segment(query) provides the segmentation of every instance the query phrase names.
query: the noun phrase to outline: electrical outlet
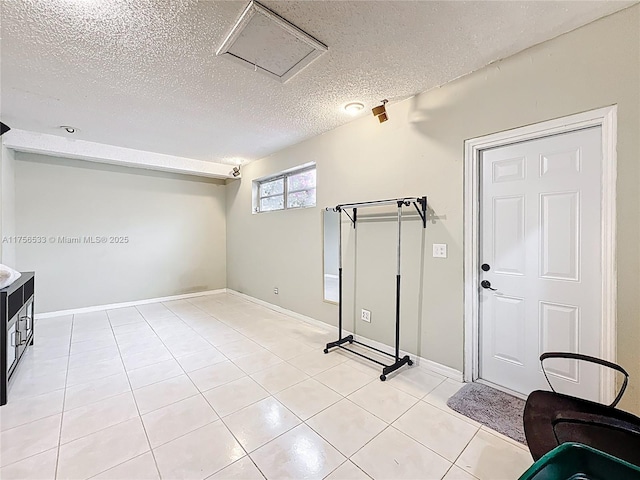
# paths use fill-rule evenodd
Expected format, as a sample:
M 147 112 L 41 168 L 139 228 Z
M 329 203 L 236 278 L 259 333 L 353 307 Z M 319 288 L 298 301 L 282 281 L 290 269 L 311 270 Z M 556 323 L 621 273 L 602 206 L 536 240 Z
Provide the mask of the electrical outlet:
M 362 309 L 361 312 L 361 320 L 371 323 L 371 312 L 368 310 Z
M 447 258 L 447 244 L 433 244 L 433 257 L 436 258 Z
M 275 295 L 276 293 L 276 296 L 279 292 L 278 288 L 276 287 L 275 286 L 273 291 Z

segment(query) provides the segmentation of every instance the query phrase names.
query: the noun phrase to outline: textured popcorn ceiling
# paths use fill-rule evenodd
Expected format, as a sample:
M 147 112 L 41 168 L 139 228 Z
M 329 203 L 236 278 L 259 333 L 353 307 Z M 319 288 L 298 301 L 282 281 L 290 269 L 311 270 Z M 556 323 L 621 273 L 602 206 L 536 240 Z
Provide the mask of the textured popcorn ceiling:
M 1 27 L 1 118 L 13 128 L 62 135 L 59 125 L 72 125 L 79 129 L 74 138 L 184 157 L 214 161 L 253 160 L 352 120 L 340 107 L 349 101 L 362 101 L 368 110 L 383 98 L 400 99 L 441 84 L 634 3 L 630 2 L 584 2 L 328 1 L 263 1 L 268 7 L 330 47 L 329 51 L 285 85 L 214 55 L 215 51 L 246 5 L 246 1 L 146 0 L 2 0 Z

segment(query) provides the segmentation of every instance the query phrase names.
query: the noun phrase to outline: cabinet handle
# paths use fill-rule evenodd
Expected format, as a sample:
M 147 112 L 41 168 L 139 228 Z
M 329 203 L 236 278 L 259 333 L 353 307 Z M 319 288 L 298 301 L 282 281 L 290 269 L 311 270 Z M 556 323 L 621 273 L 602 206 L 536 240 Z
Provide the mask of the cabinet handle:
M 16 331 L 15 330 L 12 334 L 11 342 L 11 346 L 15 347 L 17 346 L 16 341 L 16 336 L 18 332 Z
M 23 316 L 19 318 L 20 321 L 24 321 L 26 326 L 26 329 L 29 330 L 32 328 L 29 326 L 29 322 L 30 318 L 29 316 Z
M 17 346 L 22 345 L 21 336 L 21 332 L 18 330 L 17 329 L 14 333 L 14 346 Z

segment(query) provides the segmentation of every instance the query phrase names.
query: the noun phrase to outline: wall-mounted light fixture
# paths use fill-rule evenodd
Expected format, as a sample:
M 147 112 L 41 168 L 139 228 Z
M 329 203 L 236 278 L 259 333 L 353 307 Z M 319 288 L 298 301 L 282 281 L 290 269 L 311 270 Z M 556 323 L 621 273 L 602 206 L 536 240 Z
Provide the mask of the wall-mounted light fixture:
M 386 108 L 385 106 L 388 101 L 389 100 L 385 99 L 383 100 L 382 101 L 382 105 L 376 107 L 372 109 L 372 112 L 375 117 L 377 117 L 380 123 L 386 122 L 388 120 L 388 116 L 386 112 Z

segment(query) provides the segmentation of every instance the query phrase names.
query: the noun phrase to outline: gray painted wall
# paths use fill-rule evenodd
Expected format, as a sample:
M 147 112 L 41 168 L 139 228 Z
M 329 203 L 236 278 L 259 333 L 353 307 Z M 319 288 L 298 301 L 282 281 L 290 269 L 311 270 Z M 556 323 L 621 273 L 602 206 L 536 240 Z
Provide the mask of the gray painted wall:
M 380 126 L 370 115 L 244 167 L 242 179 L 227 186 L 228 287 L 332 324 L 337 324 L 337 307 L 322 301 L 322 250 L 321 209 L 336 203 L 428 194 L 433 213 L 425 236 L 406 228 L 404 316 L 402 345 L 432 360 L 462 371 L 463 361 L 463 150 L 464 140 L 618 103 L 618 178 L 617 182 L 618 220 L 618 359 L 636 379 L 640 379 L 640 306 L 639 302 L 640 280 L 640 133 L 640 6 L 633 7 L 537 46 L 450 83 L 390 107 L 390 121 Z M 387 343 L 393 328 L 391 312 L 393 301 L 391 285 L 393 270 L 393 224 L 373 223 L 359 227 L 356 240 L 347 227 L 345 269 L 350 261 L 358 275 L 357 285 L 347 278 L 345 283 L 353 290 L 355 302 L 344 306 L 352 314 L 364 306 L 372 308 L 372 325 L 359 321 L 357 331 Z M 318 208 L 251 215 L 251 180 L 311 161 L 317 162 L 318 184 Z M 625 397 L 624 406 L 640 413 L 640 382 L 635 381 Z M 449 244 L 449 259 L 435 259 L 430 256 L 432 243 Z M 273 295 L 273 286 L 279 286 L 280 295 Z M 353 253 L 354 242 L 358 241 L 357 258 Z
M 15 186 L 14 182 L 15 174 L 15 155 L 14 151 L 7 149 L 3 145 L 0 149 L 0 263 L 4 264 L 12 268 L 16 269 L 16 252 L 15 245 L 9 242 L 5 242 L 6 237 L 10 237 L 15 235 Z
M 128 244 L 42 244 L 17 246 L 17 269 L 37 271 L 37 312 L 44 312 L 160 297 L 223 288 L 226 284 L 225 187 L 220 181 L 29 154 L 17 153 L 15 162 L 16 230 L 18 235 L 67 236 L 129 236 Z

